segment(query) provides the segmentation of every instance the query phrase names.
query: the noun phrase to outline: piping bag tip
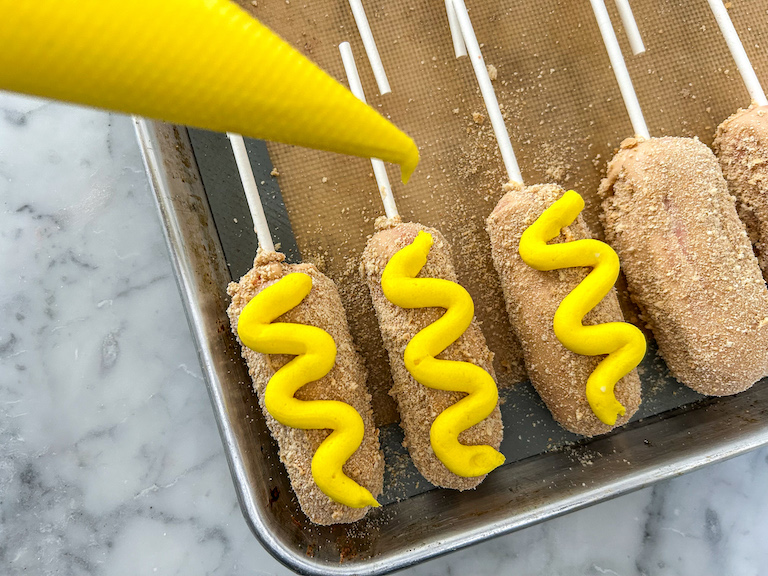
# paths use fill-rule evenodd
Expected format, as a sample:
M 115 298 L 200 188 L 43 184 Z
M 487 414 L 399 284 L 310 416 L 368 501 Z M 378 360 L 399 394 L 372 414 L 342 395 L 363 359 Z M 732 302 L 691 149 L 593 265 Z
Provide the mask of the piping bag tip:
M 401 180 L 403 184 L 407 184 L 416 168 L 420 159 L 418 148 L 413 140 L 409 137 L 409 145 L 405 151 L 404 149 L 405 155 L 400 163 L 401 175 Z
M 240 7 L 228 0 L 132 0 L 40 0 L 33 2 L 0 0 L 4 23 L 0 31 L 0 88 L 163 120 L 169 122 L 345 154 L 377 158 L 400 165 L 403 183 L 407 181 L 418 163 L 419 152 L 413 140 L 371 107 L 357 100 L 349 90 Z

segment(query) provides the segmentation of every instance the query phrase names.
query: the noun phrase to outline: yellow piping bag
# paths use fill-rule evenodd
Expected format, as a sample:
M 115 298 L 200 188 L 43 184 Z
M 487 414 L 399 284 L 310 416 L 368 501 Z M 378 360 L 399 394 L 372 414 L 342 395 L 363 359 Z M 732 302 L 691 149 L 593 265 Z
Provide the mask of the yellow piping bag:
M 413 140 L 369 106 L 359 101 L 342 85 L 230 0 L 0 0 L 0 88 L 4 89 L 120 111 L 208 129 L 364 157 L 374 157 L 400 165 L 403 182 L 407 181 L 419 160 L 418 150 Z

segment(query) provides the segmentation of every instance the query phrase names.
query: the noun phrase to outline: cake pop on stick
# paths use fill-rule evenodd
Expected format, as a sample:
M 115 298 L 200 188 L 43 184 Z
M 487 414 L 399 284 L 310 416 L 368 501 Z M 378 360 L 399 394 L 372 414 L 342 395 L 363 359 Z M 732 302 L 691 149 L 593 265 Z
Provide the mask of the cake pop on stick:
M 569 348 L 561 342 L 555 330 L 554 321 L 564 299 L 581 285 L 587 276 L 585 268 L 570 268 L 560 271 L 535 269 L 524 261 L 520 254 L 522 234 L 566 193 L 555 184 L 537 185 L 525 187 L 492 85 L 464 1 L 453 0 L 463 35 L 510 181 L 505 187 L 506 193 L 486 221 L 494 265 L 499 275 L 512 327 L 522 346 L 525 364 L 532 383 L 554 417 L 563 427 L 576 433 L 589 436 L 607 432 L 628 420 L 640 405 L 640 384 L 636 372 L 630 367 L 624 377 L 596 386 L 588 386 L 591 377 L 601 363 L 601 359 Z M 617 322 L 623 319 L 615 293 L 610 283 L 603 289 L 607 294 L 590 314 L 589 323 Z M 580 216 L 572 215 L 575 219 L 558 236 L 558 242 L 590 239 L 589 231 Z M 566 336 L 577 330 L 581 320 L 577 317 L 575 322 L 566 323 Z M 608 353 L 602 346 L 591 353 Z M 573 309 L 565 309 L 573 319 Z
M 375 498 L 382 490 L 384 465 L 366 384 L 366 371 L 350 335 L 344 310 L 335 284 L 310 264 L 285 264 L 284 255 L 275 251 L 242 136 L 229 134 L 259 242 L 259 249 L 253 267 L 237 282 L 230 283 L 227 290 L 232 299 L 227 311 L 233 331 L 238 338 L 269 430 L 278 443 L 280 456 L 302 510 L 312 522 L 319 524 L 349 523 L 362 518 L 371 507 L 379 506 Z
M 504 462 L 504 456 L 498 452 L 503 432 L 491 354 L 474 316 L 474 306 L 470 295 L 458 284 L 447 241 L 438 230 L 415 223 L 404 223 L 398 215 L 388 183 L 377 179 L 382 196 L 387 216 L 377 220 L 375 233 L 368 242 L 361 258 L 361 268 L 370 291 L 384 344 L 388 352 L 393 381 L 392 395 L 397 402 L 407 447 L 417 469 L 428 481 L 437 486 L 461 490 L 474 488 L 484 479 L 485 475 Z M 340 51 L 351 90 L 362 101 L 364 96 L 349 43 L 341 43 Z
M 637 136 L 623 141 L 619 151 L 609 163 L 607 173 L 599 188 L 603 209 L 602 220 L 607 240 L 620 257 L 631 298 L 638 305 L 643 319 L 654 334 L 660 353 L 674 376 L 690 388 L 707 395 L 726 395 L 740 392 L 768 374 L 768 320 L 768 291 L 717 160 L 711 150 L 696 139 L 671 137 L 652 138 L 638 130 L 645 122 L 602 0 L 590 0 Z

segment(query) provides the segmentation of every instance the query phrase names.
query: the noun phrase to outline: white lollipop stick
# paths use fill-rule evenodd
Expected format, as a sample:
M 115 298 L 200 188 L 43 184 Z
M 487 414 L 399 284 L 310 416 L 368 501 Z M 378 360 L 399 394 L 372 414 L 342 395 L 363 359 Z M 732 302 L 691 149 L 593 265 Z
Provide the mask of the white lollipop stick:
M 522 184 L 523 180 L 495 93 L 465 4 L 463 0 L 452 0 L 464 42 L 468 51 L 492 127 L 494 131 L 504 164 L 510 181 Z
M 445 5 L 456 59 L 467 55 L 466 47 L 460 29 L 457 15 L 452 0 L 445 0 Z
M 266 252 L 274 252 L 275 250 L 259 194 L 242 135 L 227 132 L 227 134 L 232 146 L 240 177 L 249 207 L 260 247 Z
M 614 0 L 632 50 L 634 55 L 645 52 L 645 47 L 628 0 Z
M 762 106 L 768 105 L 768 101 L 744 48 L 742 43 L 739 38 L 726 9 L 721 0 L 708 0 L 710 7 L 724 37 L 752 100 Z
M 390 86 L 366 15 L 361 0 L 348 0 L 357 26 L 381 96 L 391 92 Z
M 628 113 L 630 118 L 635 135 L 648 139 L 650 137 L 636 94 L 607 11 L 603 0 L 590 0 L 608 55 Z
M 390 183 L 384 164 L 380 159 L 371 158 L 371 162 L 375 178 L 385 210 L 386 218 L 393 218 L 399 215 L 395 202 Z M 366 102 L 365 96 L 353 55 L 349 42 L 342 42 L 339 46 L 340 53 L 351 92 L 361 101 Z

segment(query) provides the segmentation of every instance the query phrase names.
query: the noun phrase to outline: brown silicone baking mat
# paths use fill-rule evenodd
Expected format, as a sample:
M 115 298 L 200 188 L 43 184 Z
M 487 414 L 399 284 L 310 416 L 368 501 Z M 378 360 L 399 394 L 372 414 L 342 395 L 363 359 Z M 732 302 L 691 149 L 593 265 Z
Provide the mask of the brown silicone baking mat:
M 443 1 L 365 0 L 364 5 L 393 93 L 380 97 L 347 2 L 326 0 L 258 0 L 239 3 L 346 85 L 337 44 L 351 42 L 368 101 L 414 138 L 423 158 L 409 185 L 402 186 L 396 166 L 388 169 L 402 218 L 440 229 L 451 243 L 458 277 L 474 298 L 477 315 L 495 358 L 495 367 L 502 393 L 505 439 L 502 450 L 510 463 L 577 439 L 554 423 L 526 380 L 519 347 L 511 333 L 497 277 L 492 266 L 484 221 L 502 194 L 505 173 L 468 58 L 455 59 Z M 631 127 L 588 0 L 520 2 L 466 0 L 486 62 L 497 70 L 494 85 L 526 184 L 555 182 L 578 191 L 587 200 L 586 218 L 596 235 L 601 237 L 596 190 L 607 163 Z M 368 292 L 359 273 L 359 257 L 382 209 L 368 160 L 249 140 L 248 148 L 273 232 L 290 259 L 312 261 L 338 284 L 354 338 L 366 360 L 377 423 L 381 426 L 389 473 L 384 502 L 426 490 L 401 447 L 396 408 L 387 393 L 392 381 Z M 750 100 L 705 0 L 636 0 L 632 6 L 648 52 L 633 58 L 612 1 L 607 2 L 651 135 L 696 136 L 709 145 L 717 124 Z M 190 129 L 195 155 L 233 279 L 250 268 L 257 244 L 226 137 Z M 636 418 L 655 414 L 701 398 L 672 380 L 652 347 L 641 369 L 644 403 Z M 768 0 L 734 0 L 728 3 L 733 20 L 760 78 L 768 78 L 768 61 L 763 57 L 768 28 Z

